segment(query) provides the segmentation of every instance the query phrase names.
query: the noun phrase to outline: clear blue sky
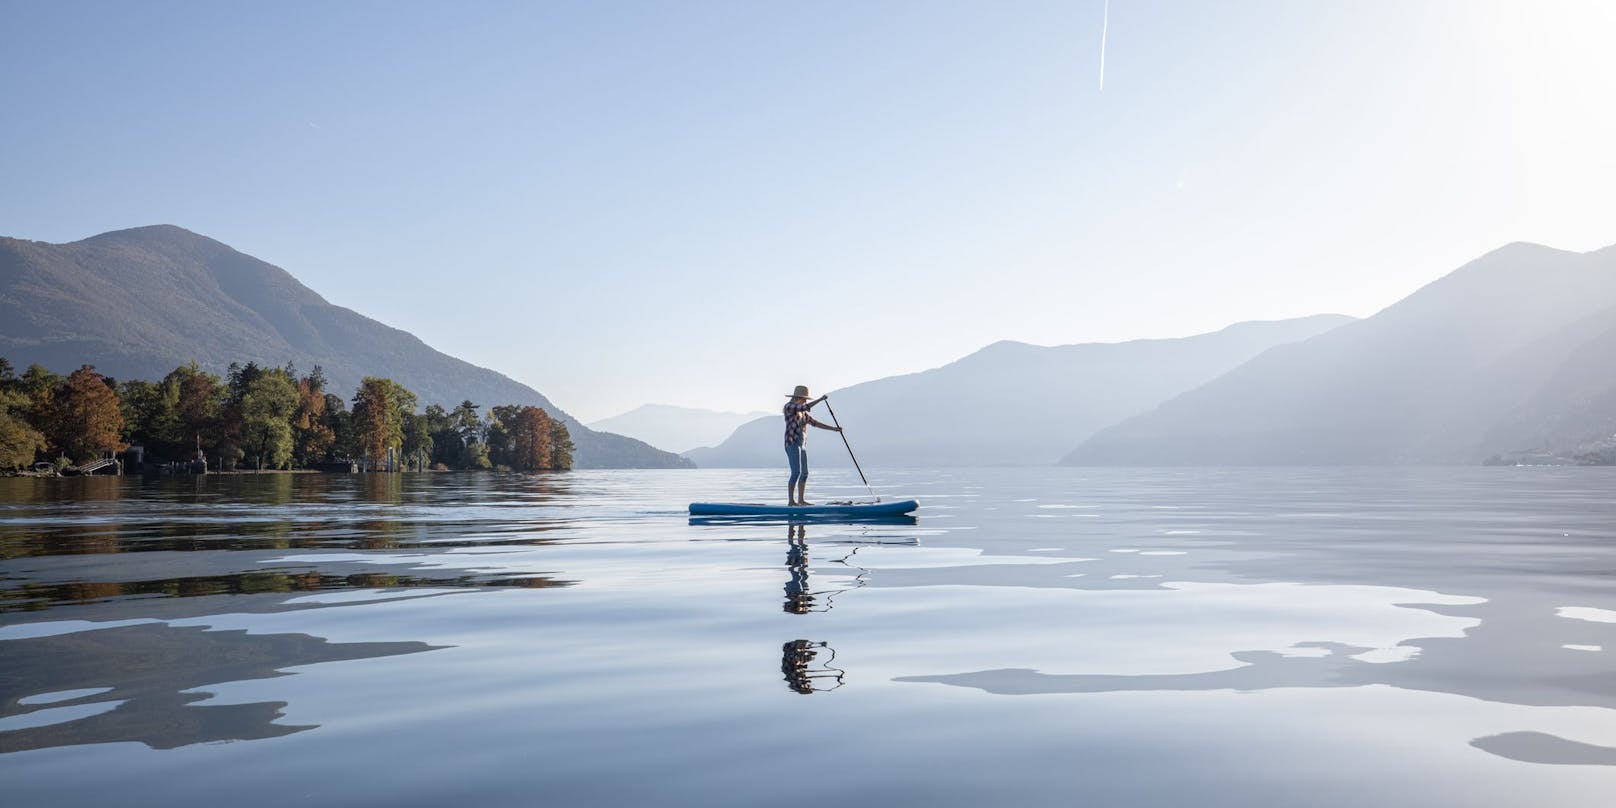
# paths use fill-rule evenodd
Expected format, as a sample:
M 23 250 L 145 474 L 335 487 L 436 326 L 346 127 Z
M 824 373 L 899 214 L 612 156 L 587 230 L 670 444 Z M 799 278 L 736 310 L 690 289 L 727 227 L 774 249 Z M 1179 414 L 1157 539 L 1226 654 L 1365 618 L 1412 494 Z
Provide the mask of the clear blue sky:
M 1103 91 L 1099 79 L 1103 2 L 231 2 L 0 2 L 0 235 L 60 242 L 147 223 L 176 223 L 284 267 L 329 300 L 417 334 L 435 347 L 527 382 L 585 421 L 655 402 L 741 411 L 770 408 L 798 382 L 821 390 L 939 365 L 1001 338 L 1048 344 L 1186 335 L 1241 321 L 1333 311 L 1367 316 L 1482 252 L 1515 239 L 1586 251 L 1616 240 L 1616 4 L 1599 2 L 1146 2 L 1111 0 Z

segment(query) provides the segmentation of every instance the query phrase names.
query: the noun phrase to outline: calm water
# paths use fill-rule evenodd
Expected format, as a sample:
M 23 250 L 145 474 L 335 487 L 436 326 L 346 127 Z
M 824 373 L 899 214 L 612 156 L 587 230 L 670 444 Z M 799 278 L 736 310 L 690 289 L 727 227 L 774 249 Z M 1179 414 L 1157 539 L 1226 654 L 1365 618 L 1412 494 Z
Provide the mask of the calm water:
M 1611 806 L 1616 786 L 1616 469 L 1476 469 L 1424 470 L 972 470 L 881 472 L 884 495 L 920 498 L 919 520 L 872 524 L 692 523 L 683 510 L 691 499 L 779 499 L 782 474 L 757 471 L 582 472 L 563 475 L 294 476 L 0 481 L 0 778 L 8 804 L 42 806 L 215 804 L 558 805 L 1008 805 Z M 845 474 L 819 473 L 811 495 L 862 494 Z

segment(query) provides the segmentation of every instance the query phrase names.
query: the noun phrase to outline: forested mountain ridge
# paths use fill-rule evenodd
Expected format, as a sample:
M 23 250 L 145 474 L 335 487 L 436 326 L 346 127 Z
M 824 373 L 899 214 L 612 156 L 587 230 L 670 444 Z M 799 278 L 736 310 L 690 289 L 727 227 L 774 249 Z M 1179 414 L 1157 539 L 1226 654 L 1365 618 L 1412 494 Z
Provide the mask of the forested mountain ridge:
M 577 467 L 680 467 L 690 462 L 634 439 L 588 429 L 536 391 L 505 376 L 437 351 L 412 335 L 330 303 L 283 269 L 171 224 L 111 232 L 64 245 L 0 237 L 0 353 L 19 369 L 35 362 L 62 373 L 87 363 L 112 377 L 154 379 L 193 359 L 204 369 L 220 375 L 233 362 L 254 361 L 273 368 L 291 362 L 304 370 L 320 364 L 333 390 L 355 390 L 364 376 L 388 377 L 416 393 L 421 403 L 452 407 L 465 400 L 538 406 L 559 417 L 574 437 Z
M 1093 435 L 1065 459 L 1072 464 L 1193 464 L 1443 464 L 1480 462 L 1496 455 L 1533 451 L 1568 456 L 1600 449 L 1616 428 L 1616 377 L 1608 371 L 1616 342 L 1616 246 L 1581 254 L 1523 242 L 1496 249 L 1431 283 L 1378 314 L 1308 341 L 1271 350 L 1215 381 Z

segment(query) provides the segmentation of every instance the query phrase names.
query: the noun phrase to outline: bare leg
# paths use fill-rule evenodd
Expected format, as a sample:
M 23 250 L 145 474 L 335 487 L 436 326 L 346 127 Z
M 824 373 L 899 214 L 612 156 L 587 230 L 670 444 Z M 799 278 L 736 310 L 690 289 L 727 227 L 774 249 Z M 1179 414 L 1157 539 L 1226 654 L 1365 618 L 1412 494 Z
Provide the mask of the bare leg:
M 796 505 L 812 505 L 806 499 L 805 495 L 806 481 L 806 475 L 798 481 Z
M 788 506 L 794 506 L 798 504 L 795 495 L 795 490 L 793 484 L 788 481 L 787 489 L 788 489 Z

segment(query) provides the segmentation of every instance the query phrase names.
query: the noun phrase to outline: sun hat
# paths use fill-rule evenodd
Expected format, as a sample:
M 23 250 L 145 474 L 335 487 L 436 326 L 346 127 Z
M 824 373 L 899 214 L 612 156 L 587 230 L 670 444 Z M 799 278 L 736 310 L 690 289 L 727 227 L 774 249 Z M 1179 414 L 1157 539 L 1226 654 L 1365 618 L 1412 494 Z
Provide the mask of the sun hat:
M 809 388 L 804 385 L 797 385 L 793 393 L 787 396 L 789 398 L 794 398 L 798 397 L 807 398 L 809 397 Z

